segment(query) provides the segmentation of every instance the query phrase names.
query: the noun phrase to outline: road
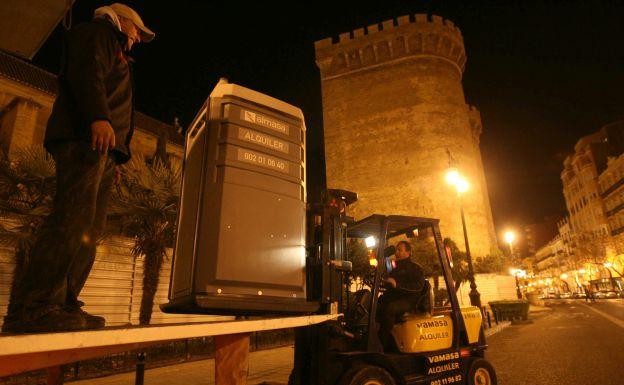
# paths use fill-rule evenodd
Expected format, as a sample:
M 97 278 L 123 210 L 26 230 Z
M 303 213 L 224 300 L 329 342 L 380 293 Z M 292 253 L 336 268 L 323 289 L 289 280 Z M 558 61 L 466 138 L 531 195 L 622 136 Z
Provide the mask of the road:
M 624 361 L 624 300 L 619 299 L 599 300 L 595 303 L 585 304 L 584 300 L 553 300 L 547 304 L 552 310 L 533 316 L 534 323 L 512 326 L 491 337 L 488 341 L 489 347 L 487 356 L 495 368 L 501 385 L 620 385 L 624 384 L 624 369 L 621 365 Z

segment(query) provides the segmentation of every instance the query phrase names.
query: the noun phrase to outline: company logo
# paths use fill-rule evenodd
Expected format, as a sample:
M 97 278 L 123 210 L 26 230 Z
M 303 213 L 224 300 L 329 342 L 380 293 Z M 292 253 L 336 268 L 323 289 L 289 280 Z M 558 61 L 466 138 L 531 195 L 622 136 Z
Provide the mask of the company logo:
M 254 123 L 256 122 L 256 114 L 253 112 L 244 110 L 244 120 Z
M 241 118 L 246 121 L 278 131 L 284 133 L 288 134 L 289 128 L 287 124 L 283 122 L 277 120 L 264 115 L 247 110 L 241 110 Z

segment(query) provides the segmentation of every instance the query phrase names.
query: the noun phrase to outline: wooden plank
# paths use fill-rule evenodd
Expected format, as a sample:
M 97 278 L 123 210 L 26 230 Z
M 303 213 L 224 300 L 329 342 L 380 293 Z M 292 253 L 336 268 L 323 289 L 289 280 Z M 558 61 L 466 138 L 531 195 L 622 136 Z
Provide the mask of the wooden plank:
M 58 351 L 36 352 L 3 357 L 0 357 L 0 377 L 15 375 L 29 371 L 41 369 L 99 357 L 107 355 L 120 353 L 132 350 L 153 346 L 158 343 L 150 342 L 152 343 L 139 343 L 115 346 L 79 348 Z
M 337 318 L 340 314 L 334 314 L 248 320 L 239 320 L 220 322 L 182 324 L 135 327 L 122 327 L 88 331 L 38 334 L 12 335 L 0 335 L 0 377 L 35 370 L 140 348 L 162 342 L 183 339 L 232 334 L 249 333 L 253 331 L 259 331 L 308 326 Z

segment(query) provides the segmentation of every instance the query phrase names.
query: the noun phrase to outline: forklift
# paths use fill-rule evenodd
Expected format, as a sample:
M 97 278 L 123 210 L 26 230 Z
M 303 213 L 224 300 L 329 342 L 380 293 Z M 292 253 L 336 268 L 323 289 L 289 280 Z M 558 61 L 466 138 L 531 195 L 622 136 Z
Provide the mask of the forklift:
M 295 364 L 289 380 L 289 385 L 401 385 L 416 384 L 439 385 L 455 384 L 478 385 L 495 385 L 497 381 L 494 369 L 484 356 L 487 347 L 483 330 L 481 309 L 471 306 L 461 308 L 455 292 L 451 269 L 452 262 L 443 245 L 438 219 L 391 215 L 372 215 L 356 222 L 347 215 L 347 207 L 357 201 L 357 193 L 341 190 L 326 190 L 320 204 L 309 205 L 306 265 L 308 301 L 320 303 L 320 313 L 342 313 L 338 320 L 295 330 Z M 382 283 L 393 267 L 392 259 L 393 249 L 392 244 L 416 236 L 433 238 L 442 278 L 446 288 L 451 288 L 443 300 L 434 297 L 432 286 L 427 284 L 429 298 L 426 312 L 405 313 L 391 330 L 399 352 L 384 348 L 379 338 L 376 316 L 380 296 L 384 290 Z M 371 257 L 371 273 L 363 289 L 353 292 L 352 288 L 356 279 L 348 249 L 353 240 L 366 241 Z

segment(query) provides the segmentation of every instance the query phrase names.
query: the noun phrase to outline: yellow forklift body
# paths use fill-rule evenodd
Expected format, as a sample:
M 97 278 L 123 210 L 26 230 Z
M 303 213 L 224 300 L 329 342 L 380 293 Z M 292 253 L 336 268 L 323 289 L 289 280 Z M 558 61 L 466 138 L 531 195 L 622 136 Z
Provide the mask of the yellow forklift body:
M 426 314 L 412 314 L 404 316 L 404 322 L 395 325 L 393 329 L 393 334 L 399 350 L 404 353 L 409 353 L 428 352 L 446 349 L 452 347 L 453 331 L 452 317 L 448 314 L 436 315 L 433 316 Z M 464 320 L 468 336 L 469 343 L 477 343 L 482 321 L 481 313 L 477 307 L 470 306 L 461 309 L 461 313 Z
M 468 337 L 469 342 L 470 344 L 478 342 L 480 333 L 482 326 L 482 314 L 479 308 L 475 306 L 470 306 L 461 308 L 461 312 L 465 325 Z

